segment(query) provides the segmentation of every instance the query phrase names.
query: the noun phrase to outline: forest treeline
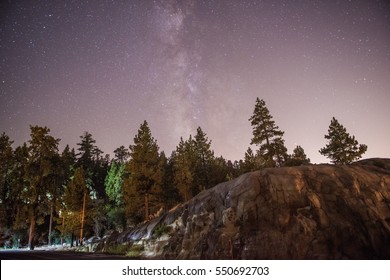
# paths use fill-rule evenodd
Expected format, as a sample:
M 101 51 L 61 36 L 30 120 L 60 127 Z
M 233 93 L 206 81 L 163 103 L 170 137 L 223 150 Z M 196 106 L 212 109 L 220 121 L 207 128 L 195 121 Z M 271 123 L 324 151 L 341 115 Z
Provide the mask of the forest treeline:
M 3 132 L 0 137 L 0 246 L 29 246 L 32 250 L 36 244 L 48 244 L 78 241 L 94 236 L 100 237 L 113 230 L 120 231 L 156 216 L 178 204 L 189 200 L 203 190 L 213 187 L 217 184 L 234 178 L 244 173 L 264 168 L 302 165 L 311 163 L 301 146 L 295 147 L 292 154 L 288 154 L 283 137 L 284 133 L 275 123 L 264 101 L 257 98 L 254 111 L 249 120 L 252 126 L 253 137 L 249 143 L 257 149 L 248 148 L 242 160 L 233 162 L 215 154 L 211 147 L 211 142 L 202 128 L 198 127 L 195 135 L 190 135 L 188 139 L 181 138 L 175 150 L 168 156 L 159 149 L 146 120 L 142 124 L 129 147 L 121 146 L 114 150 L 113 160 L 101 151 L 92 135 L 87 132 L 80 136 L 76 149 L 67 146 L 59 152 L 59 140 L 51 135 L 48 127 L 30 126 L 30 138 L 27 142 L 13 149 L 13 141 Z M 366 145 L 359 145 L 354 136 L 350 136 L 339 122 L 334 117 L 325 136 L 329 143 L 318 152 L 328 157 L 336 164 L 347 164 L 359 158 L 367 149 Z

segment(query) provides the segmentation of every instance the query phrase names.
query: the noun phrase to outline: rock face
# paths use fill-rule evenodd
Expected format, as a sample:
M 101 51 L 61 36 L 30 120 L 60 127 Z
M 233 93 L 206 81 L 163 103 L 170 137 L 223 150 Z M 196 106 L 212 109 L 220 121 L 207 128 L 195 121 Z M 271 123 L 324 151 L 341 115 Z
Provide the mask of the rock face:
M 128 242 L 129 246 L 144 246 L 140 256 L 160 259 L 379 259 L 390 258 L 390 159 L 367 159 L 347 166 L 325 165 L 310 165 L 297 167 L 273 168 L 245 174 L 234 180 L 220 184 L 211 189 L 204 191 L 186 203 L 143 225 L 117 235 L 116 242 Z

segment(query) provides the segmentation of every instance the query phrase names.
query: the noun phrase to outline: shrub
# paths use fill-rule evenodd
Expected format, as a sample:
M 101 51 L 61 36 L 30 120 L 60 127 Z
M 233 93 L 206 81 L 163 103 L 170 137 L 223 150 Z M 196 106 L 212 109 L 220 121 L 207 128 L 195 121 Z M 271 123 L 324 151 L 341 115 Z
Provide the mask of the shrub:
M 159 238 L 163 235 L 165 234 L 169 234 L 171 230 L 171 228 L 169 226 L 165 225 L 160 225 L 154 229 L 153 234 L 154 237 Z

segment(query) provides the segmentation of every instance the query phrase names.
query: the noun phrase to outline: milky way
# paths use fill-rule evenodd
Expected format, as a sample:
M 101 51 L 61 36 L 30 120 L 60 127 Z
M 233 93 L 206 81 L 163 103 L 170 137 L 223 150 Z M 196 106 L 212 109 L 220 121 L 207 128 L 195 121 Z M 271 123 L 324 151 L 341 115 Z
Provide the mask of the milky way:
M 158 88 L 156 98 L 161 104 L 167 121 L 174 124 L 172 127 L 174 135 L 182 135 L 188 136 L 196 129 L 197 121 L 202 112 L 202 92 L 201 88 L 202 76 L 202 71 L 200 68 L 201 56 L 194 42 L 186 42 L 186 32 L 188 32 L 188 19 L 192 14 L 194 6 L 193 1 L 183 1 L 179 4 L 174 1 L 160 1 L 155 3 L 151 11 L 150 20 L 152 24 L 152 28 L 155 32 L 160 44 L 158 48 L 159 55 L 157 61 L 151 70 L 153 77 L 159 77 L 159 84 L 164 86 Z
M 1 3 L 0 80 L 0 132 L 4 132 L 19 145 L 29 139 L 29 124 L 48 126 L 55 137 L 61 138 L 61 148 L 67 143 L 74 147 L 84 131 L 90 132 L 103 152 L 110 153 L 121 145 L 129 146 L 143 120 L 147 120 L 160 147 L 168 156 L 178 143 L 182 135 L 186 140 L 200 125 L 211 140 L 216 154 L 234 160 L 242 158 L 250 142 L 252 129 L 248 120 L 253 111 L 256 97 L 264 99 L 278 126 L 285 132 L 284 138 L 290 153 L 296 145 L 301 145 L 313 162 L 328 162 L 317 151 L 327 143 L 324 138 L 332 116 L 336 117 L 359 142 L 369 145 L 365 157 L 390 157 L 389 137 L 390 101 L 390 7 L 385 1 L 220 1 L 155 1 L 14 1 Z

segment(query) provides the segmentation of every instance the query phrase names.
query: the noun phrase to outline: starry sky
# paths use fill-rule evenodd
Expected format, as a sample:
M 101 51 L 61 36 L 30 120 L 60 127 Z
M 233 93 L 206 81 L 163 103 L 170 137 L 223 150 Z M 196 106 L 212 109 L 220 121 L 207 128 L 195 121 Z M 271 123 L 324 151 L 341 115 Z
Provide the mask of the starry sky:
M 324 138 L 333 115 L 360 142 L 369 146 L 364 157 L 390 157 L 390 4 L 385 1 L 319 1 L 315 0 L 279 1 L 217 0 L 113 1 L 0 1 L 0 132 L 5 132 L 18 146 L 29 139 L 29 125 L 49 126 L 53 136 L 61 139 L 61 150 L 66 144 L 75 147 L 84 131 L 90 132 L 101 150 L 111 154 L 119 145 L 130 146 L 141 123 L 146 119 L 161 149 L 169 156 L 178 144 L 181 136 L 186 140 L 200 125 L 211 141 L 216 156 L 222 155 L 229 160 L 240 160 L 249 146 L 252 134 L 249 118 L 253 112 L 256 98 L 264 99 L 277 125 L 284 131 L 285 142 L 290 154 L 296 145 L 301 145 L 313 163 L 330 162 L 317 151 L 327 143 Z

